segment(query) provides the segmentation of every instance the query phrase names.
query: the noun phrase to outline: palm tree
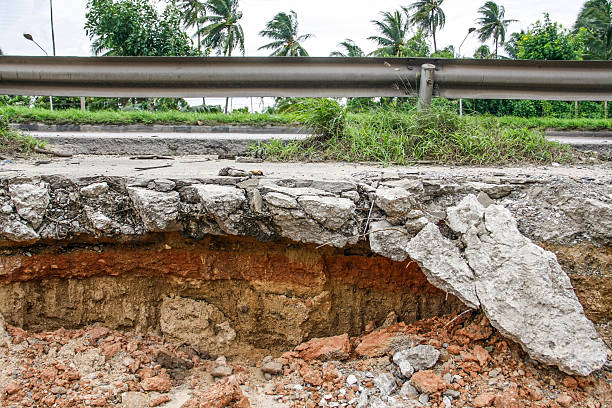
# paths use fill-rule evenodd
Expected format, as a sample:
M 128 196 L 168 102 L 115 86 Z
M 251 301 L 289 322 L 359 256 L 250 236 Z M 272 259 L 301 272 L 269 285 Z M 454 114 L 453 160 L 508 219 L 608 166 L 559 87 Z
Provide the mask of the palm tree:
M 444 0 L 418 0 L 411 5 L 410 8 L 415 11 L 411 19 L 411 23 L 418 25 L 423 30 L 433 36 L 434 52 L 437 52 L 436 31 L 444 27 L 445 23 L 445 14 L 441 7 Z
M 298 36 L 298 23 L 296 11 L 291 10 L 289 14 L 282 12 L 275 15 L 273 19 L 266 24 L 266 28 L 259 33 L 260 36 L 272 39 L 273 41 L 259 48 L 259 50 L 265 49 L 269 49 L 273 50 L 271 56 L 308 56 L 308 52 L 303 47 L 300 42 L 312 37 L 312 34 L 306 34 Z
M 505 12 L 505 8 L 492 1 L 487 1 L 478 11 L 482 15 L 475 22 L 481 26 L 478 30 L 479 38 L 483 43 L 493 37 L 495 45 L 494 57 L 498 59 L 498 45 L 505 43 L 507 25 L 518 20 L 504 19 Z
M 357 45 L 356 45 L 354 41 L 350 39 L 346 39 L 346 40 L 338 44 L 339 47 L 343 48 L 345 52 L 337 51 L 332 52 L 329 56 L 336 57 L 363 57 L 366 55 L 361 48 Z
M 381 36 L 371 36 L 367 38 L 377 43 L 380 47 L 371 53 L 371 55 L 380 56 L 399 56 L 405 44 L 409 26 L 408 10 L 403 6 L 402 9 L 391 12 L 382 12 L 382 20 L 373 20 L 371 21 L 376 27 Z
M 244 46 L 244 33 L 242 27 L 238 22 L 244 15 L 238 9 L 238 0 L 207 0 L 204 4 L 206 14 L 201 20 L 202 24 L 207 24 L 198 31 L 204 36 L 203 44 L 212 50 L 216 50 L 218 55 L 231 56 L 234 49 L 238 46 L 243 55 L 245 51 Z
M 204 36 L 203 43 L 209 50 L 216 50 L 218 55 L 231 56 L 234 49 L 238 47 L 244 56 L 245 51 L 244 40 L 244 33 L 242 27 L 238 22 L 242 17 L 243 13 L 238 10 L 238 0 L 207 0 L 204 4 L 206 14 L 201 20 L 203 24 L 207 24 L 198 31 Z M 229 104 L 229 98 L 226 98 L 225 113 L 227 113 Z
M 182 15 L 183 23 L 184 27 L 188 29 L 195 27 L 197 39 L 198 49 L 201 50 L 201 42 L 200 23 L 202 19 L 206 14 L 206 10 L 204 4 L 201 0 L 178 0 L 179 2 L 178 6 L 181 11 Z
M 579 30 L 582 28 L 586 29 L 588 37 L 587 45 L 588 57 L 594 59 L 608 60 L 612 59 L 612 0 L 587 0 L 583 6 L 579 14 L 575 24 L 575 29 Z
M 473 58 L 478 59 L 490 59 L 493 55 L 487 45 L 483 44 L 476 50 L 473 56 Z

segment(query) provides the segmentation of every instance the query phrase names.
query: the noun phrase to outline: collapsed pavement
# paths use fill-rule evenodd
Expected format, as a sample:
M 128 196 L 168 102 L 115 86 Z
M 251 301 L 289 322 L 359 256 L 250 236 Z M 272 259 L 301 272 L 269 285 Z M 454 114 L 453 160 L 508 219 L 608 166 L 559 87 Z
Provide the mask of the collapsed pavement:
M 610 185 L 564 179 L 490 177 L 478 180 L 426 177 L 413 174 L 362 173 L 344 181 L 273 179 L 248 175 L 180 180 L 103 177 L 73 179 L 57 176 L 2 178 L 0 182 L 0 234 L 5 251 L 2 275 L 5 282 L 24 282 L 56 275 L 53 270 L 29 269 L 21 258 L 10 253 L 53 245 L 83 242 L 129 241 L 156 234 L 178 233 L 189 239 L 201 240 L 208 236 L 248 236 L 264 242 L 286 239 L 299 243 L 342 248 L 354 246 L 365 240 L 373 252 L 393 260 L 416 262 L 431 284 L 456 297 L 470 309 L 482 308 L 493 326 L 506 336 L 520 344 L 531 357 L 543 363 L 555 365 L 569 374 L 587 375 L 606 364 L 608 350 L 592 323 L 588 320 L 567 276 L 554 254 L 535 245 L 533 241 L 563 253 L 563 248 L 589 244 L 595 252 L 609 247 L 612 241 L 612 191 Z M 229 322 L 219 335 L 229 343 L 236 336 Z M 2 311 L 9 322 L 19 322 L 7 302 L 3 302 Z

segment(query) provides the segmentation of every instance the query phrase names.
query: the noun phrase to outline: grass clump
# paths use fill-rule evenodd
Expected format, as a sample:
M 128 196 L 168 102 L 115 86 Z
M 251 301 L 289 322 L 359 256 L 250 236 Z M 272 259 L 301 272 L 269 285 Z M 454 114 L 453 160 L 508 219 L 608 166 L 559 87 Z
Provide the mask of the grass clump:
M 77 124 L 110 125 L 152 124 L 201 125 L 220 125 L 218 124 L 259 126 L 272 125 L 296 125 L 296 119 L 288 115 L 241 113 L 224 114 L 220 113 L 207 113 L 172 111 L 84 111 L 76 109 L 59 110 L 51 111 L 46 109 L 15 106 L 0 107 L 0 114 L 4 114 L 11 123 L 37 123 L 79 125 Z
M 45 148 L 45 143 L 37 139 L 14 130 L 10 128 L 8 119 L 0 112 L 0 157 L 5 154 L 26 153 L 32 153 L 35 148 Z
M 545 117 L 525 118 L 519 117 L 508 116 L 504 117 L 499 117 L 500 124 L 518 127 L 518 126 L 530 128 L 561 130 L 612 130 L 612 118 L 605 119 L 583 118 L 561 118 Z
M 435 109 L 428 113 L 413 111 L 397 111 L 386 109 L 374 113 L 349 115 L 342 132 L 327 135 L 320 130 L 316 137 L 287 143 L 279 141 L 263 142 L 256 147 L 257 152 L 273 160 L 325 160 L 356 162 L 380 162 L 388 164 L 411 164 L 422 161 L 429 161 L 442 164 L 485 165 L 498 164 L 567 162 L 572 160 L 571 148 L 555 142 L 548 141 L 543 133 L 524 127 L 503 125 L 496 117 L 463 117 L 443 109 Z M 313 111 L 311 121 L 324 117 L 319 111 Z M 340 120 L 341 112 L 329 113 L 333 121 Z M 307 116 L 308 112 L 302 112 L 301 116 Z M 322 127 L 310 126 L 316 130 Z

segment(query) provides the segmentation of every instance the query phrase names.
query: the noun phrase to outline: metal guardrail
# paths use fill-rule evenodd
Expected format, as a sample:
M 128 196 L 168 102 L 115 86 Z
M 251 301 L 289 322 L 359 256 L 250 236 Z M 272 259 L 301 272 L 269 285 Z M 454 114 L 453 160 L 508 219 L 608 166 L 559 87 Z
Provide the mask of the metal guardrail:
M 376 58 L 226 57 L 34 57 L 0 56 L 0 94 L 120 97 L 193 97 L 288 96 L 335 97 L 417 96 L 421 76 L 421 66 L 431 64 L 435 66 L 432 77 L 434 95 L 449 98 L 577 100 L 612 100 L 612 61 L 539 61 Z

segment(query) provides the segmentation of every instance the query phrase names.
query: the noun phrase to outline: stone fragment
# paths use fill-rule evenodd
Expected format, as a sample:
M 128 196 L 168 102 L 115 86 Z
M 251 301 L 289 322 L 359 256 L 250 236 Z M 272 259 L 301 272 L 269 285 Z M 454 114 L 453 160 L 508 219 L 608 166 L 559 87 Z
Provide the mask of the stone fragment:
M 410 381 L 413 386 L 420 392 L 429 394 L 437 392 L 446 388 L 447 384 L 443 380 L 441 376 L 430 370 L 422 370 L 416 372 L 412 377 Z
M 342 227 L 354 215 L 355 205 L 353 201 L 345 198 L 328 197 L 314 196 L 310 195 L 308 196 L 302 196 L 298 198 L 298 202 L 307 214 L 327 228 L 332 230 L 336 230 Z
M 478 202 L 475 196 L 470 195 L 455 207 L 448 209 L 451 229 L 464 234 L 463 239 L 466 244 L 465 255 L 475 275 L 477 296 L 491 324 L 506 336 L 519 343 L 531 357 L 543 363 L 556 365 L 565 373 L 585 376 L 602 367 L 607 359 L 607 348 L 592 324 L 584 314 L 583 309 L 574 292 L 570 280 L 558 263 L 555 255 L 534 244 L 520 233 L 514 219 L 506 208 L 492 204 L 487 210 Z
M 373 378 L 373 382 L 383 396 L 388 396 L 394 392 L 397 388 L 394 376 L 390 373 L 383 373 Z
M 13 184 L 9 186 L 9 193 L 13 204 L 19 216 L 30 223 L 34 228 L 38 228 L 42 223 L 50 199 L 48 191 L 48 184 L 42 181 L 37 183 L 33 183 Z
M 147 391 L 168 392 L 172 387 L 169 376 L 161 374 L 156 376 L 146 378 L 141 381 L 141 385 L 144 390 Z
M 323 384 L 323 380 L 320 371 L 314 368 L 308 364 L 304 364 L 299 370 L 299 372 L 305 382 L 314 386 L 319 386 Z
M 297 201 L 295 198 L 285 194 L 276 192 L 271 192 L 264 195 L 264 199 L 267 204 L 277 207 L 282 208 L 291 209 L 295 209 L 299 208 Z
M 393 362 L 399 366 L 401 362 L 407 361 L 413 367 L 415 371 L 428 369 L 433 367 L 437 362 L 440 356 L 440 352 L 432 346 L 428 345 L 417 345 L 419 346 L 396 352 L 393 356 Z
M 109 191 L 109 185 L 105 182 L 100 182 L 98 183 L 94 183 L 81 188 L 80 193 L 84 196 L 90 198 L 95 198 L 99 197 Z
M 233 186 L 229 186 L 209 184 L 201 185 L 193 185 L 201 201 L 201 210 L 214 218 L 221 229 L 228 234 L 237 234 L 241 223 L 240 211 L 247 200 L 244 191 Z
M 391 188 L 382 186 L 376 190 L 376 195 L 375 204 L 389 216 L 396 217 L 402 216 L 408 213 L 415 205 L 413 194 L 402 188 L 397 187 Z
M 149 400 L 147 394 L 141 392 L 129 391 L 131 392 L 126 392 L 122 394 L 122 398 L 121 403 L 124 408 L 148 408 L 148 402 Z
M 369 229 L 369 239 L 370 247 L 373 252 L 397 261 L 404 261 L 407 257 L 406 248 L 410 238 L 406 230 L 400 226 L 395 226 L 386 221 L 375 221 L 370 224 Z
M 283 366 L 280 362 L 274 361 L 269 361 L 263 364 L 262 364 L 261 368 L 264 373 L 268 373 L 273 375 L 277 375 L 282 373 L 283 371 Z
M 425 226 L 429 224 L 429 222 L 428 218 L 423 216 L 423 217 L 416 218 L 414 219 L 410 219 L 405 223 L 405 227 L 407 231 L 411 234 L 418 234 Z
M 347 376 L 346 380 L 346 384 L 349 386 L 351 386 L 357 383 L 358 381 L 357 377 L 355 375 L 351 374 Z
M 410 379 L 414 372 L 414 369 L 410 362 L 406 360 L 402 360 L 404 361 L 401 361 L 397 364 L 400 372 L 402 376 L 406 379 Z
M 22 222 L 12 217 L 5 220 L 0 220 L 0 235 L 12 241 L 17 242 L 21 242 L 38 240 L 40 237 L 38 233 L 33 229 L 29 226 Z
M 88 206 L 84 206 L 86 216 L 89 221 L 95 229 L 103 232 L 109 234 L 113 232 L 116 229 L 120 228 L 119 224 L 115 222 L 99 210 L 93 208 Z
M 0 315 L 0 348 L 9 347 L 10 343 L 10 336 L 7 331 L 6 328 L 6 323 L 3 315 L 1 313 Z
M 127 189 L 135 208 L 143 222 L 147 230 L 151 232 L 156 232 L 175 231 L 179 229 L 176 221 L 178 217 L 179 193 L 175 191 L 167 193 L 159 192 L 137 187 L 128 187 Z
M 150 189 L 155 190 L 159 192 L 169 192 L 175 189 L 176 184 L 174 181 L 166 179 L 156 179 L 152 181 L 146 186 Z
M 469 307 L 475 309 L 479 307 L 480 303 L 476 294 L 473 273 L 453 243 L 442 235 L 439 230 L 433 223 L 429 223 L 413 238 L 409 242 L 406 249 L 409 256 L 418 263 L 430 283 L 443 290 L 456 296 Z
M 400 395 L 406 398 L 410 399 L 414 399 L 418 397 L 419 393 L 417 389 L 409 382 L 404 382 L 399 392 Z
M 480 191 L 477 197 L 478 202 L 485 208 L 487 208 L 491 205 L 495 204 L 495 202 L 491 199 L 487 193 Z
M 238 383 L 231 378 L 218 381 L 206 389 L 204 392 L 196 394 L 189 400 L 182 405 L 181 408 L 225 408 L 229 407 L 236 408 L 250 408 L 250 404 L 248 399 L 243 393 Z
M 572 405 L 573 400 L 572 397 L 567 394 L 561 394 L 556 398 L 556 402 L 558 403 L 563 407 L 570 408 Z
M 473 404 L 474 408 L 481 408 L 490 407 L 493 402 L 495 399 L 495 394 L 489 393 L 484 393 L 479 395 L 474 399 Z
M 233 367 L 228 365 L 218 365 L 214 367 L 213 367 L 210 373 L 213 377 L 227 377 L 233 374 Z
M 350 346 L 348 334 L 345 334 L 337 336 L 324 338 L 314 338 L 307 342 L 300 344 L 294 349 L 299 352 L 299 357 L 307 361 L 316 359 L 324 361 L 331 360 L 343 360 L 347 359 L 350 353 Z

